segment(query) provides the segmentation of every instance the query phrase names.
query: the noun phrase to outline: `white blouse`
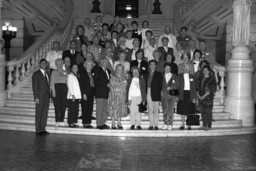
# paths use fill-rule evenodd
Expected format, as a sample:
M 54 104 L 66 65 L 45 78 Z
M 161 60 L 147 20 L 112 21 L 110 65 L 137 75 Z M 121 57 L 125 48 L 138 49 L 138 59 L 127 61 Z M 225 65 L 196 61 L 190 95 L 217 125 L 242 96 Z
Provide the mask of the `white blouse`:
M 184 73 L 184 90 L 190 90 L 190 81 L 189 74 L 188 73 Z
M 72 99 L 73 94 L 75 97 L 75 99 L 81 99 L 81 92 L 78 80 L 76 76 L 72 73 L 70 73 L 67 78 L 67 84 L 68 90 L 67 99 Z
M 141 97 L 141 93 L 139 81 L 139 78 L 132 78 L 131 84 L 129 89 L 128 100 L 131 100 L 132 97 Z

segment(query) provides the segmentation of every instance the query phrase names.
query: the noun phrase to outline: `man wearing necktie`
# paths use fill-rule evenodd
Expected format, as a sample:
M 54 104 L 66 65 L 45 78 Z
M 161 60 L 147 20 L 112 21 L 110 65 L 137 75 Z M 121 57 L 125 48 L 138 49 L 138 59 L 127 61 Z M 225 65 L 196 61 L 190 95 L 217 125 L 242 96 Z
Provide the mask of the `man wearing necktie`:
M 76 60 L 78 53 L 76 50 L 77 42 L 75 40 L 71 40 L 73 41 L 70 41 L 70 48 L 69 50 L 65 50 L 62 55 L 62 57 L 63 61 L 65 57 L 69 57 L 71 61 L 71 65 L 77 64 L 76 61 Z
M 49 81 L 49 77 L 46 71 L 47 66 L 47 62 L 45 59 L 41 59 L 39 63 L 40 69 L 34 73 L 32 79 L 32 83 L 34 98 L 36 106 L 35 123 L 36 130 L 36 134 L 39 135 L 48 134 L 48 133 L 45 128 L 46 128 L 47 122 L 48 112 L 49 108 L 50 92 Z

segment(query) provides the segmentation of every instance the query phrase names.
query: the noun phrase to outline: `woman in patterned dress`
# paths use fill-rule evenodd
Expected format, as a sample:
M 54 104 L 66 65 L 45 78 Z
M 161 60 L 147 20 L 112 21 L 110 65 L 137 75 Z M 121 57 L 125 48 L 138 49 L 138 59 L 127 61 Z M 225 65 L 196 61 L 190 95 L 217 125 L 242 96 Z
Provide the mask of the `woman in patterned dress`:
M 127 82 L 126 78 L 124 74 L 124 67 L 122 64 L 118 64 L 115 69 L 115 74 L 111 77 L 110 82 L 110 90 L 108 104 L 108 112 L 112 119 L 112 129 L 123 129 L 122 125 L 121 124 L 121 118 L 126 116 L 127 114 L 126 94 L 126 90 Z M 116 118 L 117 120 L 117 128 L 116 125 Z

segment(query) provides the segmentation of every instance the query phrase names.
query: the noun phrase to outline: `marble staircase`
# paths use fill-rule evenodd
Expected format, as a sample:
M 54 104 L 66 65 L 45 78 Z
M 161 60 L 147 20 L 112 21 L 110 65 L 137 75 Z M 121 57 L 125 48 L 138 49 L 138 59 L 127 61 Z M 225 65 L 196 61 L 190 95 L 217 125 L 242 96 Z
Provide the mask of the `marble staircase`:
M 133 131 L 129 130 L 130 124 L 130 120 L 129 116 L 122 119 L 124 130 L 110 130 L 86 129 L 82 128 L 82 123 L 80 119 L 78 123 L 80 126 L 79 128 L 57 127 L 53 126 L 55 125 L 54 108 L 52 102 L 50 104 L 48 120 L 48 125 L 47 130 L 52 133 L 75 134 L 91 135 L 112 136 L 124 136 L 147 137 L 159 137 L 182 136 L 214 136 L 236 134 L 244 134 L 253 132 L 256 128 L 243 128 L 241 120 L 235 120 L 230 118 L 230 114 L 224 112 L 224 106 L 220 103 L 219 99 L 214 99 L 213 119 L 216 121 L 212 124 L 213 129 L 209 131 L 199 130 L 200 126 L 193 126 L 191 131 L 186 130 L 182 131 L 178 129 L 181 124 L 181 119 L 179 115 L 175 113 L 174 120 L 173 130 L 171 131 L 164 130 L 152 131 L 146 130 L 149 126 L 148 115 L 147 113 L 143 114 L 141 127 L 142 126 L 143 130 L 138 131 L 137 129 Z M 34 127 L 35 105 L 33 99 L 31 77 L 24 86 L 22 86 L 18 91 L 11 93 L 9 98 L 4 107 L 0 108 L 0 129 L 16 130 L 25 131 L 34 131 Z M 160 117 L 159 115 L 160 122 L 159 127 L 163 126 L 163 118 L 162 109 L 160 106 Z M 107 124 L 111 126 L 111 118 L 108 118 Z M 97 122 L 94 119 L 91 124 L 95 127 Z M 95 103 L 94 109 L 97 108 Z M 94 110 L 93 115 L 95 115 L 95 110 Z M 67 118 L 67 112 L 66 115 Z

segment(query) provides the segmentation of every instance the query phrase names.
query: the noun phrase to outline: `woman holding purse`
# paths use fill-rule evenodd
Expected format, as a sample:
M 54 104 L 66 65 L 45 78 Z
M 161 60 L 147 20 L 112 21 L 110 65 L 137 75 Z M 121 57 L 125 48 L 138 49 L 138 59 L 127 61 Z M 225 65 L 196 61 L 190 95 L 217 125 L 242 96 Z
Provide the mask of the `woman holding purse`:
M 180 128 L 178 129 L 183 130 L 184 130 L 185 126 L 185 117 L 191 114 L 194 114 L 195 112 L 196 93 L 196 88 L 195 84 L 196 81 L 194 75 L 190 74 L 189 75 L 190 70 L 190 66 L 189 64 L 185 64 L 183 69 L 184 73 L 180 74 L 179 74 L 178 78 L 179 82 L 179 100 L 177 106 L 177 114 L 180 114 L 181 116 L 182 124 Z M 191 125 L 188 124 L 188 130 L 191 130 Z
M 178 76 L 173 73 L 171 73 L 171 65 L 170 63 L 166 63 L 164 66 L 164 70 L 163 79 L 161 96 L 162 100 L 161 101 L 163 112 L 164 122 L 164 126 L 161 128 L 165 130 L 167 130 L 165 129 L 172 130 L 172 128 L 174 117 L 174 112 L 175 102 L 177 101 L 177 97 L 179 92 L 178 90 L 179 86 L 178 80 Z
M 129 78 L 127 82 L 126 95 L 126 100 L 128 103 L 130 111 L 131 126 L 130 129 L 133 130 L 135 129 L 135 125 L 137 130 L 141 130 L 141 119 L 142 115 L 139 110 L 139 106 L 140 104 L 145 105 L 146 101 L 146 83 L 144 78 L 143 77 L 139 77 L 139 68 L 136 66 L 135 66 L 131 68 L 132 78 Z

